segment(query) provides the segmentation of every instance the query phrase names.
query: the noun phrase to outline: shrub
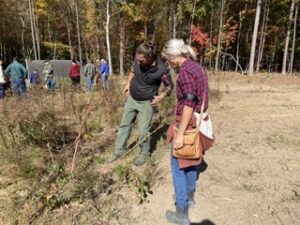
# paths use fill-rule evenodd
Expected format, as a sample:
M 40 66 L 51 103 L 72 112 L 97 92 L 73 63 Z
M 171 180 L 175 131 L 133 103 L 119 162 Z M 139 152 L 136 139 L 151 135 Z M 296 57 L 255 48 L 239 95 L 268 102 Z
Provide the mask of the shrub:
M 66 142 L 65 133 L 65 129 L 60 125 L 53 112 L 49 111 L 42 111 L 35 116 L 28 120 L 23 120 L 19 122 L 20 131 L 24 138 L 25 143 L 29 143 L 36 146 L 43 148 L 48 148 L 52 149 L 55 147 L 64 145 Z

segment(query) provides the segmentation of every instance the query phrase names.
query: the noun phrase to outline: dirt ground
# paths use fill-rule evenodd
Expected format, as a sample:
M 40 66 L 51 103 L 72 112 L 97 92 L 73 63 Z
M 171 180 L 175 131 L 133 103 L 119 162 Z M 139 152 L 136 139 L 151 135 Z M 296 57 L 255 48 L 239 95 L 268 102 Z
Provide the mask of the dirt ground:
M 216 140 L 214 147 L 206 153 L 197 185 L 196 198 L 197 206 L 189 211 L 193 225 L 296 225 L 300 224 L 300 120 L 300 77 L 261 74 L 250 77 L 237 74 L 224 73 L 218 75 L 210 74 L 210 88 L 212 89 L 209 110 L 213 123 Z M 160 161 L 158 168 L 160 178 L 152 189 L 153 193 L 149 198 L 149 202 L 138 206 L 131 192 L 127 189 L 120 191 L 121 197 L 116 204 L 117 208 L 109 203 L 115 211 L 111 211 L 109 217 L 118 217 L 114 214 L 122 215 L 126 214 L 125 218 L 120 217 L 113 223 L 99 223 L 99 219 L 104 216 L 89 202 L 75 202 L 44 214 L 32 224 L 89 225 L 103 224 L 108 225 L 118 224 L 127 225 L 166 225 L 165 214 L 166 209 L 175 209 L 172 198 L 173 190 L 169 162 L 169 154 L 168 147 L 161 138 L 154 152 Z M 0 224 L 7 225 L 10 218 L 17 214 L 14 210 L 13 202 L 5 189 L 0 190 Z M 104 167 L 96 166 L 96 168 L 103 172 Z M 18 224 L 27 224 L 20 219 Z M 31 209 L 24 207 L 23 211 Z
M 194 225 L 296 225 L 300 223 L 300 136 L 300 77 L 273 75 L 257 75 L 253 77 L 229 74 L 223 74 L 219 76 L 210 75 L 210 88 L 221 92 L 220 100 L 211 99 L 209 109 L 213 122 L 216 141 L 214 147 L 205 154 L 206 166 L 200 174 L 197 186 L 196 197 L 197 207 L 190 210 L 191 219 Z M 160 166 L 164 173 L 165 179 L 153 189 L 153 194 L 150 198 L 150 203 L 141 206 L 134 206 L 132 211 L 135 219 L 131 224 L 147 225 L 160 224 L 167 224 L 164 216 L 166 209 L 174 209 L 172 197 L 173 191 L 169 166 L 169 155 L 165 147 L 165 153 Z

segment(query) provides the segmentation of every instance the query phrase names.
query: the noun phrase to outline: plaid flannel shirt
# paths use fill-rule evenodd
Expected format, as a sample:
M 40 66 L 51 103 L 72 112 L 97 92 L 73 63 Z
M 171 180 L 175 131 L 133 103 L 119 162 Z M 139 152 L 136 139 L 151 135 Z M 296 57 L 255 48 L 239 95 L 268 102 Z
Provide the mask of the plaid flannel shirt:
M 206 73 L 200 65 L 191 59 L 187 59 L 182 65 L 179 70 L 179 74 L 176 81 L 176 94 L 177 98 L 176 111 L 176 115 L 181 115 L 185 105 L 193 108 L 193 112 L 200 112 L 202 103 L 205 96 L 204 111 L 206 111 L 208 107 L 208 78 Z M 189 100 L 183 98 L 184 94 L 188 94 L 197 96 L 198 101 Z

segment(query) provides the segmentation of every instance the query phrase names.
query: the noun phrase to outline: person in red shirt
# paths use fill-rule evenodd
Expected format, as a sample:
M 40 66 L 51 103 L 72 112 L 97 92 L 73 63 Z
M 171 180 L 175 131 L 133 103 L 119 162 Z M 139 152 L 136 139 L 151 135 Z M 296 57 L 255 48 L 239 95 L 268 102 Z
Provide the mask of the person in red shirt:
M 69 68 L 69 76 L 71 79 L 73 88 L 77 88 L 80 84 L 80 66 L 77 60 L 75 59 L 73 59 L 70 67 Z

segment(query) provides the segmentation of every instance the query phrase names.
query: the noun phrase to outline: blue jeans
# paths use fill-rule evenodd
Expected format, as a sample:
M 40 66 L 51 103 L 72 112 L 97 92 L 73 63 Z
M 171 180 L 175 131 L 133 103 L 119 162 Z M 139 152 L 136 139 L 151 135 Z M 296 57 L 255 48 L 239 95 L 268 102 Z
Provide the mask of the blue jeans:
M 93 77 L 86 77 L 86 87 L 87 91 L 91 91 L 93 84 L 94 80 Z
M 108 92 L 109 87 L 108 86 L 108 74 L 104 74 L 106 73 L 100 75 L 101 77 L 102 86 L 104 91 L 107 92 Z
M 26 79 L 22 78 L 13 77 L 11 81 L 12 88 L 14 96 L 18 96 L 23 95 L 26 93 L 26 85 L 25 80 Z
M 171 165 L 173 184 L 175 195 L 176 202 L 175 203 L 176 207 L 183 209 L 187 207 L 188 207 L 188 194 L 190 193 L 195 192 L 197 176 L 197 171 L 195 166 L 189 167 L 184 169 L 180 169 L 176 158 L 172 156 L 172 150 L 171 152 Z
M 55 82 L 53 78 L 51 77 L 52 78 L 47 78 L 46 85 L 47 85 L 47 89 L 53 91 L 54 91 L 55 87 Z
M 0 99 L 5 97 L 5 90 L 4 83 L 0 83 Z

